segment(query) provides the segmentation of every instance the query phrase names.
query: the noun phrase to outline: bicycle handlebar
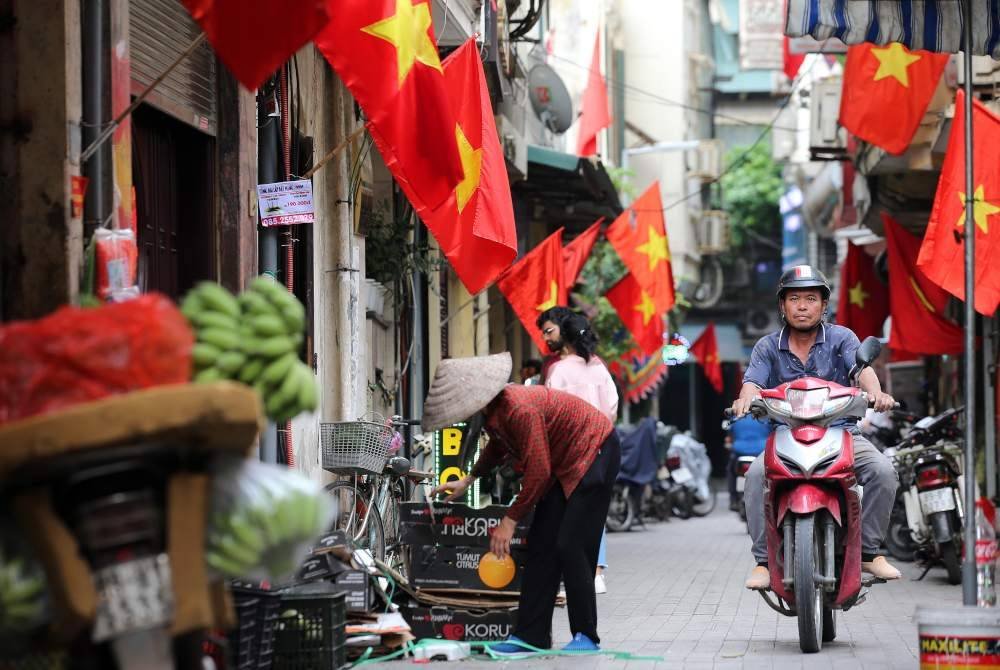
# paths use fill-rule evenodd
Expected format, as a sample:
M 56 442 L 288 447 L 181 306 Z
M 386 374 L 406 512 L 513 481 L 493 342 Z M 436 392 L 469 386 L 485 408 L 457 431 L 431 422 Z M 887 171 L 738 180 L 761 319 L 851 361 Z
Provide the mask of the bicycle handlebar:
M 391 423 L 395 426 L 417 426 L 421 425 L 422 421 L 421 419 L 405 419 L 400 416 L 392 416 L 391 419 Z

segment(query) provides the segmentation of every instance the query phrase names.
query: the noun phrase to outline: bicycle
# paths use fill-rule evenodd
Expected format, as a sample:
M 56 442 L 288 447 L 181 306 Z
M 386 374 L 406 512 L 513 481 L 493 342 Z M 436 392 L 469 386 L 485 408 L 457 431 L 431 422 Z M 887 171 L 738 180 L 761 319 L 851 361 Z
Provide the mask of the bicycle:
M 350 478 L 327 484 L 326 489 L 334 498 L 338 512 L 330 530 L 343 530 L 356 548 L 368 550 L 372 556 L 402 575 L 406 575 L 405 549 L 399 539 L 399 504 L 406 499 L 405 481 L 421 484 L 433 479 L 433 474 L 412 469 L 409 459 L 389 454 L 398 450 L 402 439 L 396 429 L 420 422 L 393 416 L 388 422 L 363 421 L 365 420 L 321 424 L 321 453 L 324 470 Z

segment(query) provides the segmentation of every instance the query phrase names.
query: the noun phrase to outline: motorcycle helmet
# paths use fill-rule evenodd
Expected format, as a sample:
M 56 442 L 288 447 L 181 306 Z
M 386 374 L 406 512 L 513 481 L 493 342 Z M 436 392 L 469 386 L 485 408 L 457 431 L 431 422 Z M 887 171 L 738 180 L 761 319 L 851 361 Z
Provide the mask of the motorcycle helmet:
M 786 291 L 796 289 L 816 288 L 820 290 L 823 300 L 829 300 L 831 293 L 831 288 L 825 276 L 818 270 L 809 265 L 799 265 L 791 268 L 783 273 L 779 280 L 776 295 L 779 301 L 782 300 Z

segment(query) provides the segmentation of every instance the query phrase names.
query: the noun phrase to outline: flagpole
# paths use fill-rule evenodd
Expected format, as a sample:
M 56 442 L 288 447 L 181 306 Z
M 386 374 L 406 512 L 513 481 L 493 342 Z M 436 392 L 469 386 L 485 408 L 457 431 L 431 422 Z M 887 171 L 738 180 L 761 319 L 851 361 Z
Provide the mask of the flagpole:
M 965 447 L 964 451 L 965 513 L 964 533 L 965 555 L 963 566 L 963 605 L 975 606 L 977 602 L 976 556 L 975 552 L 976 536 L 975 492 L 977 479 L 975 469 L 976 424 L 975 313 L 974 291 L 975 249 L 975 191 L 973 167 L 973 143 L 972 38 L 972 0 L 963 0 L 963 43 L 965 103 L 964 107 L 966 192 L 964 233 L 965 247 L 964 267 L 965 271 L 965 381 Z

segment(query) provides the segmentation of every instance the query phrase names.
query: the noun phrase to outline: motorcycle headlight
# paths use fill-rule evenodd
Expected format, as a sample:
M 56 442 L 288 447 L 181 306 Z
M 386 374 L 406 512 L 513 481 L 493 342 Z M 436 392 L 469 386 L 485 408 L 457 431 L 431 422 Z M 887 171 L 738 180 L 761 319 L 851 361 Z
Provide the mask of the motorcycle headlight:
M 829 388 L 819 388 L 810 390 L 792 389 L 786 391 L 786 398 L 791 409 L 791 415 L 796 418 L 806 420 L 813 419 L 822 416 L 824 412 L 824 406 L 829 394 Z
M 843 397 L 832 399 L 826 402 L 824 413 L 827 415 L 832 415 L 842 410 L 851 402 L 852 398 L 851 396 L 843 396 Z
M 791 409 L 789 403 L 786 401 L 773 398 L 764 398 L 763 401 L 768 408 L 780 414 L 791 414 Z

